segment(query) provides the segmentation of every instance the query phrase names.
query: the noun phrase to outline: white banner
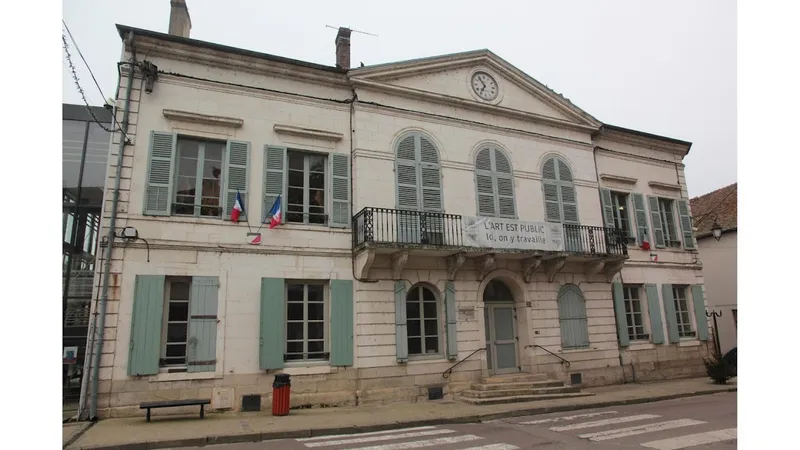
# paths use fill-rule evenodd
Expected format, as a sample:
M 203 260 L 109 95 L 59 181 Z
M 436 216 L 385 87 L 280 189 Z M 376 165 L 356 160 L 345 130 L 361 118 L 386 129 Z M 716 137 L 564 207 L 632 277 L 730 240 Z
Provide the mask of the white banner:
M 563 226 L 557 223 L 539 222 L 524 222 L 516 220 L 487 217 L 476 217 L 462 216 L 462 235 L 465 246 L 474 247 L 509 249 L 555 251 L 564 251 L 564 237 Z

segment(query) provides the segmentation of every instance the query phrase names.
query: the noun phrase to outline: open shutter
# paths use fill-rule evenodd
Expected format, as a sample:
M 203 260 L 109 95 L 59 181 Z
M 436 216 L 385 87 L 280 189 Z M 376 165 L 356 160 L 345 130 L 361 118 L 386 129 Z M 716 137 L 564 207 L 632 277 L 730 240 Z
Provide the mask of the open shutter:
M 331 156 L 330 166 L 331 180 L 331 210 L 329 224 L 330 227 L 339 228 L 345 228 L 349 226 L 351 220 L 350 211 L 350 160 L 349 155 L 334 152 Z
M 352 366 L 354 357 L 354 329 L 353 280 L 331 280 L 331 318 L 330 322 L 331 332 L 331 344 L 330 363 L 334 366 Z
M 190 294 L 190 313 L 188 330 L 189 334 L 188 359 L 188 372 L 214 372 L 216 367 L 217 326 L 218 322 L 218 302 L 219 282 L 217 277 L 193 277 Z
M 647 213 L 643 195 L 639 193 L 634 193 L 632 194 L 637 230 L 637 241 L 640 246 L 644 241 L 651 242 L 647 217 Z
M 697 325 L 697 338 L 702 341 L 707 341 L 709 337 L 708 319 L 707 319 L 702 285 L 691 285 L 692 299 Z
M 395 305 L 396 346 L 397 362 L 404 363 L 408 361 L 408 343 L 407 328 L 406 307 L 405 303 L 406 299 L 406 286 L 404 281 L 396 281 L 394 289 Z
M 649 205 L 653 226 L 653 230 L 655 238 L 655 244 L 656 248 L 661 248 L 665 247 L 665 241 L 663 229 L 659 208 L 658 197 L 648 196 Z
M 623 287 L 622 283 L 613 283 L 612 288 L 613 297 L 618 339 L 620 347 L 626 347 L 630 345 L 630 341 L 628 331 L 626 311 L 625 309 Z
M 604 221 L 607 228 L 615 228 L 613 205 L 611 194 L 611 190 L 602 188 L 599 189 Z
M 152 375 L 158 373 L 161 344 L 165 277 L 161 275 L 136 275 L 133 310 L 131 318 L 131 331 L 129 347 L 129 354 L 127 372 L 128 376 Z
M 146 182 L 146 190 L 144 204 L 144 215 L 170 216 L 173 188 L 173 180 L 175 155 L 177 151 L 177 135 L 173 133 L 168 133 L 152 131 L 150 139 L 150 151 Z
M 454 360 L 458 357 L 457 336 L 457 317 L 456 310 L 455 289 L 453 281 L 447 281 L 445 289 L 446 330 L 447 350 L 447 356 L 449 360 Z
M 264 189 L 264 201 L 263 210 L 264 222 L 269 221 L 272 217 L 269 213 L 277 198 L 283 195 L 286 182 L 286 147 L 265 146 L 265 166 Z M 284 206 L 286 204 L 285 197 L 282 197 L 281 204 L 282 218 L 285 223 L 286 212 Z
M 651 333 L 650 332 L 651 340 L 654 344 L 664 344 L 664 335 L 661 311 L 657 287 L 655 284 L 645 284 L 644 288 L 646 293 L 648 304 L 648 312 L 650 317 Z
M 695 249 L 695 244 L 691 220 L 688 203 L 686 200 L 681 199 L 677 201 L 680 222 L 684 241 L 684 247 L 687 249 Z
M 662 297 L 666 319 L 669 342 L 672 343 L 676 343 L 680 341 L 678 330 L 674 298 L 671 284 L 662 284 Z
M 224 181 L 223 197 L 224 219 L 230 220 L 236 197 L 237 190 L 240 193 L 245 211 L 244 216 L 249 219 L 247 214 L 248 192 L 248 168 L 250 148 L 250 142 L 236 141 L 227 141 L 226 162 L 226 175 Z
M 283 278 L 261 278 L 261 287 L 260 324 L 259 356 L 260 368 L 265 370 L 274 369 L 280 369 L 284 367 L 285 333 L 285 283 Z

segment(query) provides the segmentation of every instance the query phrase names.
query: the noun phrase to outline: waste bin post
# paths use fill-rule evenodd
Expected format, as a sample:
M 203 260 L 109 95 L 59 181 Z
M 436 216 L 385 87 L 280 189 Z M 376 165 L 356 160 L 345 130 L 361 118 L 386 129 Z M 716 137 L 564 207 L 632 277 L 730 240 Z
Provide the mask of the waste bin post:
M 272 415 L 275 416 L 284 416 L 289 414 L 290 404 L 290 374 L 276 374 L 274 379 L 273 390 Z

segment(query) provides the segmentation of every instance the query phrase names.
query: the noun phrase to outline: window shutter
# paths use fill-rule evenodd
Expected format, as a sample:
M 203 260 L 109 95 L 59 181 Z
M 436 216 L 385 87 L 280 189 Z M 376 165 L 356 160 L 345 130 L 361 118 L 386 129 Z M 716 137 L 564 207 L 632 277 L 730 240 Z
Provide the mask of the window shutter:
M 576 193 L 576 189 L 571 185 L 566 185 L 562 184 L 560 187 L 563 212 L 563 223 L 579 224 Z
M 709 337 L 708 320 L 706 314 L 704 297 L 702 285 L 691 285 L 692 301 L 696 318 L 697 328 L 697 338 L 702 341 L 707 341 Z
M 654 344 L 661 344 L 665 343 L 661 311 L 657 287 L 655 284 L 647 284 L 644 286 L 648 304 L 648 312 L 650 317 L 651 333 L 650 332 L 651 340 Z
M 546 211 L 546 221 L 551 222 L 561 223 L 561 210 L 558 191 L 558 184 L 549 182 L 543 181 L 543 185 Z
M 331 344 L 330 363 L 334 366 L 353 366 L 354 326 L 353 280 L 331 280 L 331 318 L 330 322 L 331 332 Z
M 692 225 L 688 203 L 686 200 L 681 199 L 677 201 L 680 221 L 684 242 L 684 247 L 687 249 L 695 249 L 695 243 L 693 234 Z
M 455 289 L 453 281 L 447 281 L 445 289 L 446 330 L 447 350 L 447 356 L 449 360 L 456 360 L 458 355 L 457 338 L 457 317 L 456 310 Z
M 559 181 L 565 182 L 569 182 L 569 183 L 573 182 L 573 178 L 571 172 L 569 168 L 563 160 L 556 159 L 558 166 L 558 177 Z
M 669 342 L 672 343 L 676 343 L 680 341 L 677 324 L 676 313 L 672 288 L 672 284 L 662 284 L 662 297 L 666 319 Z
M 259 351 L 260 368 L 266 370 L 284 368 L 285 334 L 285 311 L 286 307 L 285 290 L 285 283 L 283 278 L 261 278 L 260 332 Z
M 606 228 L 615 228 L 614 216 L 613 203 L 610 189 L 599 189 L 601 201 L 601 205 L 603 210 L 603 216 Z
M 497 191 L 498 213 L 500 217 L 511 218 L 516 218 L 516 213 L 514 193 L 514 182 L 513 173 L 510 162 L 503 152 L 495 148 L 493 153 L 494 161 L 493 166 Z
M 422 210 L 429 212 L 443 212 L 441 181 L 441 172 L 438 165 L 423 163 L 420 166 L 422 186 Z
M 406 298 L 406 286 L 404 281 L 396 281 L 394 286 L 395 308 L 396 342 L 396 354 L 398 362 L 403 363 L 408 362 L 408 346 L 407 329 L 406 308 L 405 304 Z
M 269 212 L 278 197 L 283 195 L 286 184 L 286 147 L 265 146 L 265 166 L 264 189 L 264 202 L 263 208 L 264 223 L 272 218 Z M 285 222 L 286 213 L 283 207 L 286 203 L 284 195 L 281 201 L 282 220 Z
M 612 290 L 618 337 L 619 345 L 622 347 L 626 347 L 630 345 L 630 341 L 628 332 L 626 312 L 624 302 L 624 295 L 622 283 L 612 283 Z
M 334 152 L 331 156 L 331 196 L 332 200 L 329 227 L 344 228 L 348 227 L 351 221 L 350 210 L 350 159 L 349 155 Z
M 190 294 L 190 313 L 188 330 L 189 334 L 188 359 L 188 372 L 214 372 L 216 367 L 217 328 L 218 322 L 218 302 L 219 282 L 217 277 L 193 277 Z
M 493 217 L 496 215 L 494 187 L 493 178 L 491 174 L 484 173 L 480 171 L 476 170 L 475 174 L 477 207 L 478 215 Z
M 161 347 L 162 325 L 164 305 L 164 293 L 165 277 L 161 275 L 136 275 L 133 310 L 131 318 L 131 330 L 127 374 L 131 376 L 150 375 L 157 374 L 159 369 L 159 360 Z
M 558 295 L 558 304 L 561 334 L 562 349 L 584 348 L 589 346 L 588 328 L 585 304 L 585 300 L 579 288 L 574 285 L 564 285 Z
M 173 180 L 175 155 L 177 151 L 177 135 L 173 133 L 168 133 L 152 131 L 150 139 L 150 151 L 146 182 L 146 190 L 144 204 L 144 215 L 170 216 L 173 190 Z
M 248 170 L 250 147 L 250 142 L 236 141 L 231 140 L 227 142 L 226 160 L 227 164 L 223 190 L 224 194 L 222 199 L 224 211 L 224 219 L 230 220 L 236 197 L 237 190 L 239 190 L 245 210 L 245 217 L 249 220 L 247 204 L 248 202 Z
M 665 247 L 665 240 L 663 231 L 663 227 L 660 215 L 658 200 L 658 197 L 648 196 L 650 211 L 653 224 L 653 228 L 655 239 L 655 244 L 656 248 L 661 248 Z
M 637 235 L 639 246 L 646 240 L 650 243 L 649 234 L 649 230 L 647 218 L 647 213 L 645 208 L 644 197 L 641 193 L 632 193 L 637 229 Z

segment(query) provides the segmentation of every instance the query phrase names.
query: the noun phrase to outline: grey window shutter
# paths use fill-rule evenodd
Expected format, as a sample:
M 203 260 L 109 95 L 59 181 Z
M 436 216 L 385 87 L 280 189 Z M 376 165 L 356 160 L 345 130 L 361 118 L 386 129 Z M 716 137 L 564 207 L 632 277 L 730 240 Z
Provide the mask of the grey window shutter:
M 603 216 L 606 228 L 615 228 L 613 205 L 611 193 L 609 189 L 599 188 L 600 194 L 601 204 L 603 211 Z
M 554 157 L 547 160 L 544 165 L 542 170 L 543 186 L 545 201 L 545 213 L 546 221 L 573 224 L 579 224 L 578 206 L 576 190 L 573 184 L 573 178 L 570 170 L 566 163 L 557 157 Z
M 578 286 L 571 284 L 563 286 L 559 292 L 557 299 L 561 336 L 562 349 L 586 348 L 590 345 L 585 299 Z
M 697 326 L 697 336 L 700 341 L 707 341 L 709 338 L 708 320 L 706 314 L 703 287 L 702 285 L 692 285 L 691 288 L 692 296 L 692 300 Z
M 330 227 L 345 228 L 349 226 L 351 220 L 350 213 L 350 159 L 349 155 L 338 153 L 331 154 L 330 170 L 331 176 L 331 210 L 329 223 Z
M 134 293 L 134 300 L 131 318 L 131 329 L 127 372 L 128 376 L 152 375 L 158 373 L 160 352 L 161 348 L 162 325 L 164 305 L 164 293 L 165 277 L 161 275 L 136 275 Z
M 493 155 L 494 157 L 493 165 L 495 181 L 497 192 L 498 216 L 506 218 L 516 218 L 516 214 L 513 173 L 510 162 L 504 153 L 498 149 L 494 149 Z
M 653 230 L 655 238 L 655 248 L 662 248 L 666 246 L 665 241 L 662 222 L 661 219 L 658 201 L 658 197 L 652 196 L 648 196 L 649 207 L 653 224 Z
M 559 187 L 557 183 L 543 181 L 544 196 L 546 211 L 546 221 L 560 223 L 562 222 L 560 202 L 559 201 L 559 192 L 558 194 Z
M 248 171 L 250 148 L 250 142 L 238 141 L 227 141 L 226 162 L 226 168 L 223 191 L 225 195 L 221 198 L 223 202 L 224 218 L 230 220 L 236 197 L 237 189 L 240 194 L 245 208 L 245 216 L 249 222 L 249 217 L 247 214 L 249 210 L 246 206 L 248 202 Z
M 353 280 L 331 280 L 331 305 L 330 309 L 331 313 L 330 327 L 331 343 L 330 363 L 334 366 L 352 366 L 354 357 L 354 315 L 353 292 Z
M 576 191 L 575 187 L 571 185 L 565 185 L 563 184 L 560 186 L 561 190 L 561 196 L 563 212 L 563 222 L 570 224 L 579 224 Z
M 573 182 L 573 178 L 571 172 L 569 168 L 563 160 L 555 158 L 558 165 L 558 177 L 559 181 L 571 183 Z
M 680 221 L 684 242 L 684 247 L 687 249 L 695 249 L 695 244 L 690 213 L 688 203 L 686 200 L 681 199 L 677 201 Z
M 613 283 L 612 286 L 613 301 L 616 320 L 618 340 L 621 347 L 626 347 L 630 345 L 630 341 L 628 332 L 626 311 L 625 311 L 623 287 L 622 283 Z
M 284 351 L 286 347 L 285 322 L 286 301 L 285 296 L 285 282 L 283 278 L 261 278 L 261 287 L 260 324 L 259 356 L 260 368 L 265 370 L 284 368 Z
M 669 342 L 672 343 L 676 343 L 680 341 L 677 324 L 676 312 L 674 303 L 674 299 L 671 284 L 662 284 L 662 297 L 666 319 Z
M 264 200 L 263 211 L 264 221 L 268 221 L 272 218 L 269 212 L 278 197 L 283 195 L 286 184 L 286 157 L 286 147 L 265 146 L 265 165 L 264 188 Z M 281 198 L 281 204 L 282 219 L 285 223 L 286 212 L 284 206 L 286 202 L 285 196 Z
M 217 328 L 218 322 L 218 302 L 219 282 L 217 277 L 201 277 L 192 277 L 190 296 L 190 311 L 188 331 L 189 336 L 188 347 L 188 372 L 214 372 L 216 367 Z
M 447 352 L 447 356 L 449 360 L 454 360 L 458 357 L 457 334 L 457 316 L 456 311 L 455 288 L 453 281 L 447 281 L 445 289 L 446 328 Z
M 396 339 L 396 356 L 398 362 L 403 363 L 408 362 L 408 340 L 407 329 L 406 302 L 406 286 L 404 281 L 396 281 L 394 287 L 395 313 Z
M 476 157 L 475 164 L 475 178 L 476 190 L 477 212 L 479 216 L 485 216 L 494 217 L 497 213 L 494 178 L 492 172 L 491 149 L 487 147 L 479 151 Z
M 422 193 L 422 210 L 429 212 L 443 212 L 443 207 L 441 181 L 441 172 L 439 166 L 423 162 L 420 166 L 421 179 L 422 183 L 421 189 Z
M 651 330 L 650 334 L 651 340 L 654 344 L 663 344 L 665 341 L 664 337 L 663 324 L 659 299 L 657 286 L 654 284 L 646 284 L 644 286 L 648 304 L 648 311 L 650 319 Z
M 651 242 L 649 235 L 649 229 L 645 204 L 643 195 L 639 193 L 634 193 L 632 194 L 637 230 L 637 242 L 641 245 L 645 240 Z
M 150 151 L 146 182 L 146 189 L 143 214 L 147 215 L 168 216 L 171 212 L 171 205 L 172 201 L 174 169 L 177 149 L 177 134 L 152 131 L 150 138 Z

